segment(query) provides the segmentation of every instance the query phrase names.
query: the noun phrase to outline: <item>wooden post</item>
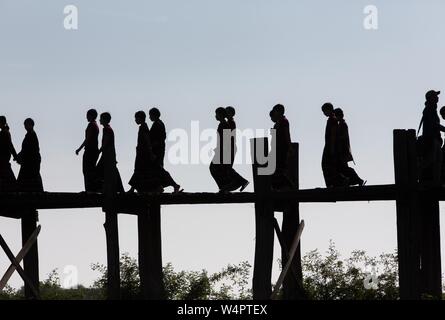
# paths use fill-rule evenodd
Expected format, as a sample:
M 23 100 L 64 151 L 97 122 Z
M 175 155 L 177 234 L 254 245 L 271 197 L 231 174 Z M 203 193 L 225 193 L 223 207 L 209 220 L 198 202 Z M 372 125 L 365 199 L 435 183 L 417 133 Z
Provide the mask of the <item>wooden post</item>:
M 107 256 L 107 299 L 112 300 L 117 300 L 121 298 L 120 293 L 120 260 L 119 247 L 118 224 L 118 214 L 112 211 L 105 212 L 105 220 L 104 226 L 106 234 Z
M 421 277 L 422 283 L 421 288 L 421 292 L 436 299 L 442 299 L 442 283 L 441 260 L 440 231 L 440 217 L 439 202 L 433 193 L 423 192 L 421 198 L 421 204 L 422 212 L 421 217 L 422 221 L 421 254 Z
M 421 176 L 421 185 L 423 186 L 420 199 L 421 203 L 421 244 L 420 248 L 421 264 L 421 293 L 425 295 L 428 298 L 442 299 L 441 249 L 440 242 L 440 213 L 438 195 L 439 187 L 435 191 L 436 186 L 432 186 L 430 189 L 426 188 L 429 184 L 427 180 L 423 181 L 423 173 Z
M 284 246 L 282 246 L 282 259 L 281 259 L 283 268 L 287 264 L 288 258 L 288 252 L 286 248 L 290 249 L 300 223 L 299 208 L 299 203 L 294 201 L 290 201 L 283 211 L 282 231 Z M 301 242 L 300 240 L 295 255 L 292 261 L 292 267 L 296 272 L 297 279 L 295 279 L 292 273 L 288 273 L 284 279 L 283 286 L 283 300 L 294 300 L 303 299 L 305 295 L 302 291 L 302 282 L 303 278 L 302 274 L 301 255 Z M 289 159 L 289 177 L 297 189 L 299 188 L 299 143 L 292 143 Z
M 419 195 L 417 188 L 418 175 L 416 151 L 416 134 L 414 130 L 394 130 L 394 154 L 395 176 L 395 182 L 398 189 L 396 202 L 397 218 L 397 236 L 398 250 L 399 272 L 399 284 L 400 298 L 406 300 L 420 299 L 420 252 L 419 248 L 420 232 L 420 218 Z
M 270 299 L 272 292 L 271 282 L 273 259 L 274 231 L 274 213 L 272 201 L 267 199 L 267 195 L 271 190 L 271 179 L 270 175 L 265 175 L 258 172 L 261 167 L 265 167 L 263 154 L 257 151 L 264 150 L 264 157 L 268 154 L 268 138 L 256 138 L 251 140 L 251 146 L 253 169 L 254 191 L 260 198 L 255 203 L 255 223 L 256 235 L 255 252 L 253 276 L 253 299 L 258 300 L 265 300 Z
M 165 299 L 165 291 L 163 278 L 162 259 L 161 227 L 160 206 L 161 204 L 155 203 L 149 205 L 148 211 L 143 211 L 138 214 L 138 225 L 139 267 L 141 286 L 141 294 L 144 299 L 157 300 Z
M 120 280 L 120 259 L 119 244 L 118 221 L 118 214 L 116 210 L 116 206 L 115 199 L 117 191 L 117 171 L 115 161 L 111 161 L 111 159 L 106 159 L 104 167 L 105 172 L 104 183 L 104 205 L 103 210 L 105 213 L 105 221 L 104 226 L 106 235 L 107 255 L 107 299 L 112 300 L 116 300 L 121 299 Z
M 37 239 L 27 253 L 23 260 L 24 266 L 24 272 L 34 288 L 39 292 L 39 269 L 38 248 Z M 25 246 L 26 242 L 32 235 L 37 228 L 38 214 L 37 210 L 29 210 L 23 215 L 21 221 L 22 245 Z M 31 299 L 36 298 L 31 287 L 25 282 L 24 290 L 26 299 Z

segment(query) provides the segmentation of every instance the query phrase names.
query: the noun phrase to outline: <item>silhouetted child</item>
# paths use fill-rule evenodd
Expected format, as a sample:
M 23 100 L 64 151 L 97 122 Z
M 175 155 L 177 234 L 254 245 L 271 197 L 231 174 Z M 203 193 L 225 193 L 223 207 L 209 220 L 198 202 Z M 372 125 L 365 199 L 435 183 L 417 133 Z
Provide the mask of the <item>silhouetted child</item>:
M 103 127 L 102 136 L 102 144 L 99 152 L 101 155 L 100 159 L 97 165 L 97 170 L 102 186 L 103 193 L 112 193 L 123 192 L 124 190 L 121 178 L 117 166 L 115 144 L 115 137 L 114 132 L 110 125 L 111 119 L 110 113 L 106 112 L 100 115 L 100 123 Z
M 230 129 L 230 164 L 228 167 L 228 176 L 230 180 L 229 184 L 227 187 L 228 191 L 234 191 L 238 189 L 242 192 L 247 186 L 250 183 L 238 173 L 234 170 L 233 166 L 237 150 L 236 143 L 236 122 L 234 121 L 234 117 L 236 112 L 234 108 L 230 106 L 225 108 L 228 129 Z
M 77 156 L 81 150 L 84 149 L 83 159 L 82 164 L 82 168 L 84 179 L 85 191 L 90 192 L 96 192 L 100 190 L 96 166 L 98 160 L 99 154 L 98 140 L 99 132 L 99 128 L 96 121 L 98 114 L 95 109 L 91 109 L 87 111 L 86 117 L 88 122 L 88 125 L 85 131 L 85 138 L 83 142 L 80 147 L 75 151 Z
M 289 122 L 285 116 L 285 107 L 281 104 L 276 104 L 269 114 L 274 125 L 273 129 L 274 133 L 272 136 L 272 148 L 271 155 L 275 157 L 276 167 L 275 171 L 272 177 L 272 189 L 280 189 L 288 187 L 293 187 L 294 185 L 289 177 L 289 153 L 291 149 L 291 143 Z
M 229 191 L 231 179 L 228 177 L 228 173 L 230 166 L 230 159 L 225 159 L 230 151 L 230 139 L 224 139 L 225 133 L 226 131 L 226 135 L 231 131 L 227 123 L 226 118 L 226 112 L 224 108 L 219 107 L 215 111 L 215 118 L 219 123 L 217 129 L 217 144 L 215 150 L 214 148 L 215 153 L 211 163 L 209 167 L 210 172 L 218 187 L 221 192 L 225 192 Z
M 6 117 L 0 115 L 0 192 L 10 192 L 16 190 L 16 178 L 12 170 L 10 162 L 11 156 L 17 161 L 17 154 L 13 145 L 7 122 Z
M 344 176 L 349 179 L 349 185 L 355 185 L 364 186 L 365 181 L 361 179 L 353 168 L 349 167 L 348 163 L 354 160 L 351 152 L 348 126 L 344 118 L 344 114 L 342 109 L 338 108 L 334 110 L 335 117 L 338 121 L 337 138 L 337 146 L 336 150 L 338 158 L 338 172 Z
M 24 126 L 27 132 L 22 143 L 22 148 L 17 156 L 18 162 L 21 165 L 17 180 L 18 184 L 18 190 L 28 192 L 40 192 L 44 190 L 42 180 L 40 173 L 41 158 L 38 138 L 36 133 L 34 130 L 34 122 L 31 118 L 27 118 L 24 122 Z
M 348 185 L 348 179 L 339 173 L 337 169 L 337 138 L 338 122 L 335 116 L 334 111 L 334 106 L 330 103 L 324 103 L 321 108 L 324 115 L 328 118 L 326 127 L 325 132 L 325 144 L 322 157 L 322 168 L 325 181 L 327 187 L 344 186 Z

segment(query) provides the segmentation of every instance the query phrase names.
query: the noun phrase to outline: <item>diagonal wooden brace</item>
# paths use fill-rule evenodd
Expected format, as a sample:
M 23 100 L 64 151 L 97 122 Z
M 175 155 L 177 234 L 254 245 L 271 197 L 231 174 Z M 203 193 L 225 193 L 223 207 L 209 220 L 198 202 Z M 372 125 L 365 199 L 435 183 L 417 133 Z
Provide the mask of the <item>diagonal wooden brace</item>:
M 274 228 L 278 239 L 281 246 L 283 250 L 286 254 L 286 258 L 289 259 L 289 250 L 283 238 L 283 235 L 278 222 L 276 218 L 274 218 Z M 297 281 L 299 280 L 298 278 L 297 271 L 294 265 L 291 265 L 291 270 L 292 274 Z
M 3 249 L 9 259 L 23 280 L 31 289 L 36 299 L 40 299 L 40 296 L 37 289 L 36 288 L 26 274 L 20 264 L 16 259 L 2 236 L 0 234 L 0 245 Z
M 290 251 L 289 252 L 289 258 L 280 275 L 272 293 L 271 298 L 273 300 L 277 299 L 278 294 L 281 287 L 283 283 L 284 279 L 291 267 L 293 259 L 297 250 L 304 227 L 304 220 L 302 220 L 299 226 L 291 247 Z
M 16 262 L 20 263 L 26 255 L 32 246 L 36 241 L 41 229 L 41 226 L 39 225 L 27 241 L 24 246 L 19 252 L 15 258 Z M 16 269 L 15 265 L 12 263 L 9 267 L 0 281 L 0 291 L 3 290 L 12 275 Z

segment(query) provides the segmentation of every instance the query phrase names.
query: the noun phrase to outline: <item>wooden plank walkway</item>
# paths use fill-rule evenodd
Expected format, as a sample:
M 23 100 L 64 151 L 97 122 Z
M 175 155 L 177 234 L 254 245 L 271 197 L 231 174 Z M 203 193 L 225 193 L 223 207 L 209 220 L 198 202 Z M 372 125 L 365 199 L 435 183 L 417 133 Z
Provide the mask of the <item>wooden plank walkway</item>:
M 97 193 L 76 193 L 44 192 L 42 193 L 0 193 L 0 201 L 3 209 L 0 216 L 20 217 L 19 211 L 25 209 L 43 210 L 52 209 L 100 208 L 104 206 L 104 195 Z M 178 194 L 167 193 L 155 194 L 117 194 L 114 199 L 118 213 L 132 213 L 130 209 L 139 209 L 154 203 L 165 205 L 223 204 L 233 204 L 254 203 L 264 197 L 251 192 L 235 193 L 226 194 L 202 192 L 190 193 L 185 192 Z M 294 200 L 301 203 L 360 201 L 383 201 L 396 200 L 397 190 L 395 185 L 378 185 L 374 186 L 336 188 L 321 188 L 275 192 L 271 192 L 265 196 L 271 200 L 285 200 L 290 201 Z M 10 208 L 12 213 L 8 212 Z

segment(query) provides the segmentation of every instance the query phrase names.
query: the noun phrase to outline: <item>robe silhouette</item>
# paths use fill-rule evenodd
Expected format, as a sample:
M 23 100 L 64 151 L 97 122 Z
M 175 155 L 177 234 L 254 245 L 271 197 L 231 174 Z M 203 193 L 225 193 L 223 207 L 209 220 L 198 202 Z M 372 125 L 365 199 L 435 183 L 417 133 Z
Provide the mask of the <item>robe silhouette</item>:
M 17 180 L 18 186 L 18 191 L 31 192 L 40 192 L 44 190 L 42 180 L 40 173 L 41 158 L 38 138 L 36 132 L 33 130 L 27 132 L 24 139 L 22 144 L 22 148 L 18 155 L 18 159 L 21 166 L 20 169 Z
M 122 182 L 117 166 L 115 144 L 115 139 L 114 132 L 109 124 L 103 127 L 103 131 L 101 151 L 101 156 L 99 161 L 97 165 L 97 171 L 99 179 L 101 183 L 102 189 L 104 193 L 110 193 L 123 192 L 124 190 Z
M 442 151 L 441 149 L 443 141 L 442 142 L 441 132 L 445 132 L 445 127 L 440 124 L 440 119 L 437 112 L 437 100 L 427 97 L 427 99 L 423 113 L 422 120 L 423 127 L 422 142 L 422 156 L 420 178 L 422 182 L 429 181 L 436 185 L 440 184 L 442 173 Z
M 220 190 L 225 190 L 231 182 L 230 176 L 229 178 L 228 173 L 230 166 L 230 157 L 228 161 L 224 158 L 225 150 L 230 150 L 230 141 L 225 141 L 224 136 L 224 131 L 230 129 L 227 121 L 223 120 L 219 124 L 217 128 L 217 145 L 215 149 L 215 153 L 211 163 L 209 167 L 210 172 L 217 185 Z
M 160 183 L 163 188 L 171 186 L 177 191 L 179 191 L 179 186 L 174 180 L 168 171 L 164 169 L 165 145 L 166 135 L 166 131 L 164 123 L 160 119 L 156 119 L 153 123 L 150 129 L 150 140 L 152 147 L 153 156 L 154 156 L 153 166 Z
M 166 131 L 165 126 L 162 120 L 158 119 L 153 122 L 153 123 L 150 129 L 150 139 L 152 146 L 152 151 L 155 157 L 155 161 L 159 166 L 164 167 L 164 162 L 166 143 L 165 145 L 166 135 Z
M 325 144 L 322 157 L 322 168 L 325 181 L 327 187 L 341 186 L 347 184 L 347 179 L 342 175 L 338 172 L 338 154 L 336 150 L 338 146 L 338 122 L 333 114 L 328 117 L 325 133 Z
M 338 167 L 337 169 L 339 173 L 349 179 L 349 185 L 362 185 L 364 182 L 358 175 L 355 170 L 348 165 L 349 162 L 353 161 L 353 157 L 351 151 L 349 134 L 348 125 L 344 119 L 338 119 L 337 138 L 337 146 L 336 150 L 338 159 Z
M 291 149 L 291 140 L 290 133 L 289 122 L 285 116 L 283 116 L 277 120 L 273 128 L 275 131 L 275 137 L 272 137 L 272 152 L 275 152 L 276 169 L 272 177 L 272 186 L 279 189 L 285 187 L 292 187 L 293 185 L 289 177 L 289 153 Z
M 134 168 L 134 172 L 128 184 L 139 192 L 146 192 L 155 191 L 159 189 L 161 185 L 161 180 L 159 176 L 152 149 L 152 145 L 150 139 L 150 131 L 146 122 L 142 122 L 139 126 L 136 150 L 136 155 Z
M 237 150 L 236 143 L 236 123 L 233 118 L 227 118 L 227 126 L 230 131 L 230 163 L 227 167 L 227 171 L 228 179 L 230 180 L 228 188 L 230 192 L 244 186 L 249 182 L 239 174 L 233 167 L 236 154 Z
M 17 154 L 13 145 L 12 142 L 10 133 L 7 127 L 0 131 L 0 192 L 10 192 L 15 191 L 17 186 L 16 182 L 16 178 L 12 170 L 10 161 L 12 156 L 17 159 Z
M 85 131 L 85 147 L 83 156 L 82 167 L 84 178 L 85 191 L 95 192 L 100 190 L 100 184 L 99 180 L 96 166 L 99 156 L 98 140 L 99 132 L 99 128 L 96 122 L 89 122 L 89 123 Z

